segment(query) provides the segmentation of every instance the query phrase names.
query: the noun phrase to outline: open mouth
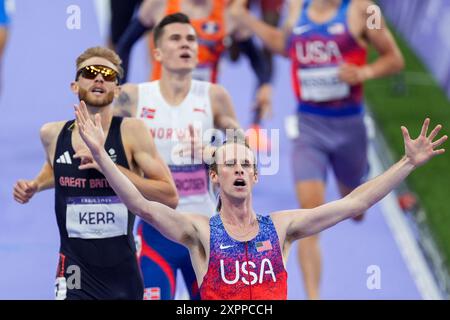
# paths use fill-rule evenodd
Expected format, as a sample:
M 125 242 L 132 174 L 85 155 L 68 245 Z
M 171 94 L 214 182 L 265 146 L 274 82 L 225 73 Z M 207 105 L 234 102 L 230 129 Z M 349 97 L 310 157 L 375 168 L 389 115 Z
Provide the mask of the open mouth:
M 189 53 L 184 53 L 180 55 L 180 58 L 184 59 L 188 59 L 192 57 L 191 56 Z
M 233 185 L 238 187 L 242 187 L 246 186 L 246 184 L 245 180 L 241 179 L 236 179 L 233 184 Z
M 105 93 L 105 90 L 103 88 L 97 87 L 95 87 L 90 91 L 96 95 L 100 95 L 104 93 Z

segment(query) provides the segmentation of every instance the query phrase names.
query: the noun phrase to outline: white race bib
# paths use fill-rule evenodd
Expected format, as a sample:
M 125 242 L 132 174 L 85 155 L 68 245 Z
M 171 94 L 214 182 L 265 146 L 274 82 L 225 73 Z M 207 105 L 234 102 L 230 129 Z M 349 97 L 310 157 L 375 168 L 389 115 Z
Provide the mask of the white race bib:
M 350 86 L 346 83 L 341 81 L 338 76 L 338 67 L 327 67 L 323 68 L 298 69 L 297 75 L 301 84 L 301 97 L 303 101 L 321 102 L 337 100 L 348 97 L 350 93 Z
M 104 197 L 72 197 L 67 199 L 66 222 L 66 227 L 69 238 L 96 239 L 115 237 L 127 234 L 128 226 L 128 211 L 126 207 L 117 196 L 106 196 Z

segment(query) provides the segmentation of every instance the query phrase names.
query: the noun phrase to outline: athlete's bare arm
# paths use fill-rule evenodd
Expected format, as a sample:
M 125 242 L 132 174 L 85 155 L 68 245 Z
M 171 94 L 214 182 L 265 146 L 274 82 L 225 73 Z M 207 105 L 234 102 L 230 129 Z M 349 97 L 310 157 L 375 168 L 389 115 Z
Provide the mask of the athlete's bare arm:
M 235 113 L 233 105 L 232 100 L 228 92 L 221 86 L 216 84 L 212 84 L 210 90 L 210 96 L 212 107 L 213 117 L 214 121 L 214 125 L 216 128 L 224 130 L 229 129 L 236 129 L 240 128 L 240 126 Z
M 346 63 L 341 66 L 339 75 L 341 79 L 351 85 L 355 85 L 371 79 L 387 76 L 399 72 L 404 66 L 404 59 L 393 37 L 386 24 L 381 12 L 378 7 L 377 11 L 372 11 L 371 8 L 375 8 L 374 2 L 367 0 L 352 1 L 349 10 L 349 27 L 351 32 L 361 46 L 365 46 L 372 45 L 379 55 L 379 56 L 374 62 L 361 67 Z
M 278 28 L 272 26 L 264 22 L 257 18 L 248 11 L 246 7 L 246 0 L 234 0 L 230 6 L 230 14 L 240 26 L 247 28 L 261 39 L 266 47 L 275 53 L 278 53 L 284 55 L 285 53 L 286 42 L 288 34 L 282 30 Z
M 95 123 L 90 119 L 83 101 L 76 110 L 77 123 L 79 127 L 81 137 L 89 149 L 94 159 L 109 182 L 110 185 L 128 208 L 132 212 L 136 214 L 156 228 L 165 236 L 174 241 L 189 247 L 194 246 L 200 242 L 199 230 L 204 230 L 204 228 L 198 227 L 195 215 L 181 214 L 173 209 L 160 203 L 147 200 L 138 190 L 134 185 L 117 167 L 112 161 L 104 149 L 105 136 L 101 124 L 100 116 L 96 114 Z
M 127 160 L 130 165 L 130 170 L 121 166 L 117 166 L 120 171 L 124 174 L 147 199 L 160 202 L 175 209 L 178 204 L 178 197 L 175 185 L 171 176 L 169 169 L 162 159 L 159 157 L 151 135 L 148 129 L 140 119 L 130 118 L 125 118 L 122 123 L 121 132 L 123 144 L 126 154 L 130 156 Z M 82 170 L 89 169 L 96 169 L 103 173 L 100 167 L 94 160 L 89 150 L 85 149 L 80 149 L 74 156 L 74 158 L 80 158 L 82 163 L 78 168 Z
M 344 198 L 318 207 L 313 209 L 304 209 L 284 211 L 273 214 L 273 218 L 280 236 L 280 242 L 286 245 L 291 243 L 295 240 L 315 234 L 336 224 L 341 221 L 352 217 L 364 212 L 391 191 L 411 173 L 415 169 L 424 164 L 436 155 L 443 154 L 446 150 L 437 148 L 448 139 L 446 135 L 434 141 L 435 138 L 442 127 L 441 125 L 436 126 L 431 133 L 427 135 L 428 127 L 430 120 L 426 119 L 423 124 L 421 133 L 417 139 L 413 140 L 410 137 L 407 129 L 402 126 L 402 130 L 405 146 L 405 154 L 403 158 L 382 174 L 360 186 Z
M 159 21 L 163 15 L 165 9 L 167 5 L 167 0 L 144 0 L 139 8 L 138 13 L 138 18 L 141 22 L 144 25 L 148 28 L 154 27 Z
M 138 98 L 138 85 L 134 84 L 126 83 L 120 87 L 120 92 L 119 96 L 115 99 L 113 103 L 114 111 L 114 115 L 124 117 L 136 117 Z
M 35 193 L 54 187 L 54 179 L 53 170 L 49 163 L 45 162 L 41 170 L 36 178 L 32 180 L 27 180 L 21 179 L 17 181 L 14 187 L 13 194 L 14 199 L 18 202 L 22 204 L 26 203 L 33 197 Z
M 131 150 L 132 160 L 143 173 L 144 177 L 138 175 L 125 168 L 119 166 L 120 170 L 126 175 L 137 188 L 147 199 L 163 203 L 173 208 L 178 205 L 178 197 L 176 187 L 171 174 L 170 170 L 157 151 L 153 138 L 149 132 L 148 128 L 142 120 L 134 118 L 127 118 L 123 120 L 122 129 L 122 138 L 125 146 Z
M 33 197 L 35 193 L 54 187 L 54 178 L 52 165 L 55 152 L 57 138 L 65 122 L 53 122 L 51 123 L 47 123 L 43 125 L 40 131 L 40 136 L 46 155 L 46 160 L 42 167 L 42 168 L 37 177 L 31 180 L 27 180 L 21 179 L 17 181 L 14 187 L 13 194 L 14 199 L 21 204 L 25 204 Z
M 301 13 L 303 5 L 303 0 L 290 0 L 288 3 L 288 10 L 286 18 L 282 27 L 285 33 L 290 34 L 295 26 Z

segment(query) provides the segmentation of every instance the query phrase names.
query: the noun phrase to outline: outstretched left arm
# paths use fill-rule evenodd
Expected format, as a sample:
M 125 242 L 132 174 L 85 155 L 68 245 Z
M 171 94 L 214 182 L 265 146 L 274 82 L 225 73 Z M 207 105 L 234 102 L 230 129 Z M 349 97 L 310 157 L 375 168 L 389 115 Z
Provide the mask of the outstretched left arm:
M 436 126 L 427 137 L 427 133 L 430 120 L 426 119 L 423 124 L 421 133 L 417 139 L 413 140 L 410 137 L 406 127 L 402 127 L 402 131 L 405 145 L 405 154 L 403 158 L 382 174 L 360 186 L 344 198 L 312 209 L 282 211 L 273 215 L 282 229 L 280 231 L 285 231 L 286 239 L 291 241 L 317 233 L 336 224 L 341 221 L 359 214 L 365 211 L 389 193 L 416 168 L 424 164 L 436 155 L 444 153 L 445 149 L 436 149 L 447 140 L 447 135 L 443 136 L 435 141 L 433 141 L 442 127 L 441 125 Z

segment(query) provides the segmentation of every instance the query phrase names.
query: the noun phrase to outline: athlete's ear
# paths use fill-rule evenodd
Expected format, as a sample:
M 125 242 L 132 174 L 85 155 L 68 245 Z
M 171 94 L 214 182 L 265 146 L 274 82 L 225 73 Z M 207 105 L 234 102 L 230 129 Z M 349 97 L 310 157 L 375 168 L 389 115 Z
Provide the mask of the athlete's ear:
M 157 48 L 153 49 L 153 56 L 156 61 L 161 62 L 162 58 L 162 53 L 160 48 Z
M 118 98 L 121 92 L 121 87 L 122 86 L 118 85 L 114 88 L 114 97 L 115 99 Z
M 254 183 L 258 183 L 259 179 L 258 172 L 255 172 L 254 175 Z
M 209 173 L 211 181 L 218 186 L 220 186 L 220 185 L 217 172 L 216 172 L 212 170 L 210 170 Z
M 77 82 L 73 81 L 72 83 L 71 81 L 71 89 L 73 93 L 78 94 L 79 90 L 79 87 Z

